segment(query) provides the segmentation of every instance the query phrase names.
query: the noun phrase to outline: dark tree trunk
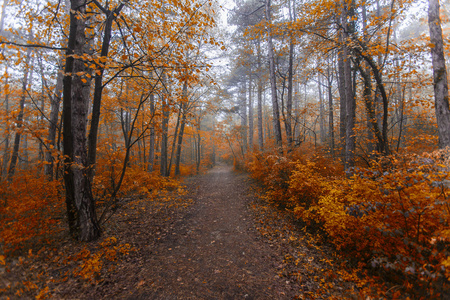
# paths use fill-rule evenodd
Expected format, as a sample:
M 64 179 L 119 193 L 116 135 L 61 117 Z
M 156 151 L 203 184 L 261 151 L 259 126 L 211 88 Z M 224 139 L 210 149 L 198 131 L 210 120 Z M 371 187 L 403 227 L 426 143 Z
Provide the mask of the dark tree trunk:
M 86 132 L 87 118 L 87 103 L 86 94 L 82 92 L 85 88 L 82 76 L 76 75 L 71 76 L 68 74 L 74 74 L 86 72 L 85 62 L 80 59 L 74 59 L 72 54 L 80 56 L 84 54 L 86 42 L 85 30 L 86 26 L 84 16 L 86 12 L 86 2 L 83 0 L 71 0 L 70 27 L 68 45 L 66 55 L 66 62 L 63 93 L 64 137 L 65 173 L 64 177 L 66 188 L 66 201 L 68 216 L 69 228 L 72 235 L 82 241 L 91 241 L 97 239 L 100 235 L 101 231 L 98 223 L 87 168 Z
M 184 132 L 186 121 L 186 108 L 187 104 L 183 103 L 185 104 L 182 104 L 182 115 L 180 127 L 180 131 L 178 137 L 178 139 L 176 153 L 175 176 L 176 176 L 180 175 L 180 171 L 181 155 L 182 147 Z
M 161 176 L 167 176 L 167 172 L 168 168 L 167 164 L 168 158 L 168 134 L 169 112 L 169 106 L 167 102 L 166 95 L 164 94 L 161 99 L 162 103 L 162 111 L 161 134 L 161 144 L 160 167 L 160 172 Z
M 356 106 L 356 102 L 353 91 L 352 79 L 351 66 L 351 62 L 350 58 L 348 54 L 347 47 L 344 47 L 344 57 L 346 57 L 344 64 L 345 83 L 346 105 L 346 125 L 345 148 L 345 167 L 348 168 L 353 166 L 354 164 L 355 148 L 356 144 L 355 143 L 356 139 L 354 130 L 355 126 Z
M 181 117 L 182 111 L 182 103 L 180 103 L 180 106 L 179 111 L 177 116 L 177 120 L 172 143 L 170 159 L 169 158 L 169 163 L 167 172 L 167 176 L 170 176 L 171 169 L 173 161 L 173 157 L 174 157 L 177 140 L 178 135 L 178 131 L 180 124 Z
M 90 179 L 91 181 L 94 173 L 94 167 L 96 160 L 96 154 L 98 135 L 99 124 L 100 118 L 101 102 L 103 87 L 103 80 L 104 66 L 100 65 L 95 75 L 94 84 L 95 82 L 92 110 L 92 114 L 88 139 L 88 162 Z M 104 33 L 100 57 L 105 58 L 108 56 L 109 48 L 112 35 L 112 23 L 117 17 L 127 1 L 124 1 L 118 5 L 115 9 L 111 11 L 102 7 L 98 7 L 106 14 L 106 19 L 104 27 Z
M 340 105 L 339 120 L 339 139 L 340 147 L 343 155 L 345 148 L 346 124 L 346 97 L 345 82 L 344 63 L 345 57 L 344 59 L 344 54 L 343 47 L 340 47 L 338 54 L 338 86 L 340 99 L 339 101 Z
M 293 95 L 293 74 L 294 52 L 294 45 L 291 37 L 289 48 L 289 55 L 288 78 L 288 91 L 286 105 L 286 112 L 285 129 L 287 138 L 288 148 L 291 149 L 293 144 L 292 121 L 292 117 Z

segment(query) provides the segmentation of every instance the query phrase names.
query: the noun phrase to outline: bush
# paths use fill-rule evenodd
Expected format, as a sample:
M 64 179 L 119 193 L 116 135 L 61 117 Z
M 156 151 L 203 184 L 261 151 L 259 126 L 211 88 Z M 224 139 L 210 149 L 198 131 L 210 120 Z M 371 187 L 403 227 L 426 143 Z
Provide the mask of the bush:
M 403 284 L 405 291 L 412 292 L 411 280 L 415 283 L 415 294 L 427 297 L 441 295 L 449 288 L 450 270 L 450 219 L 449 192 L 450 184 L 448 163 L 443 159 L 449 156 L 444 150 L 420 156 L 402 155 L 385 158 L 371 168 L 364 169 L 355 168 L 347 176 L 339 175 L 338 170 L 329 168 L 323 159 L 299 159 L 292 161 L 271 155 L 256 159 L 250 168 L 254 178 L 260 180 L 268 189 L 268 195 L 272 201 L 291 209 L 297 217 L 308 224 L 321 229 L 336 249 L 346 256 L 376 270 Z
M 1 246 L 0 253 L 9 253 L 23 249 L 24 245 L 29 247 L 34 244 L 45 241 L 51 235 L 61 231 L 61 222 L 64 215 L 64 209 L 61 185 L 60 181 L 49 181 L 43 176 L 37 177 L 35 172 L 26 171 L 17 173 L 12 182 L 3 182 L 0 192 L 2 196 L 2 202 L 0 205 L 0 236 Z

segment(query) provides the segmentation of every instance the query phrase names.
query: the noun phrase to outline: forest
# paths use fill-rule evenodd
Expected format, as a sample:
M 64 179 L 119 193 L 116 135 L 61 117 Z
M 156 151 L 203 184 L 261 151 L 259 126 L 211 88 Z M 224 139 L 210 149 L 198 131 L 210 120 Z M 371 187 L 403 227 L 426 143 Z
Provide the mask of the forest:
M 278 216 L 290 216 L 299 232 L 286 238 L 294 242 L 305 238 L 334 258 L 319 288 L 297 298 L 326 299 L 442 299 L 450 297 L 450 117 L 447 65 L 450 61 L 450 3 L 445 1 L 383 0 L 63 0 L 2 1 L 0 23 L 0 274 L 0 298 L 60 298 L 50 287 L 51 275 L 33 275 L 33 279 L 2 280 L 20 266 L 24 273 L 37 273 L 32 264 L 49 259 L 45 266 L 72 264 L 74 269 L 61 278 L 75 277 L 87 284 L 98 284 L 106 262 L 125 260 L 136 248 L 109 233 L 117 218 L 129 214 L 129 207 L 164 205 L 166 211 L 192 206 L 196 199 L 181 203 L 190 189 L 183 186 L 183 180 L 206 174 L 218 166 L 231 165 L 235 173 L 246 174 L 260 197 L 256 210 L 272 207 Z M 332 291 L 336 281 L 352 282 L 351 294 Z M 59 243 L 62 239 L 78 249 L 78 254 Z

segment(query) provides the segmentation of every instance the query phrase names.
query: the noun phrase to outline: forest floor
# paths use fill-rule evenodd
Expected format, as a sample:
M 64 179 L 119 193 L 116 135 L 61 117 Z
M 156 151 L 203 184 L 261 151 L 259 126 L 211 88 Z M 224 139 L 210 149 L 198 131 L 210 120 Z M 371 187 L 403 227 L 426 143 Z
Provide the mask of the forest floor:
M 258 197 L 259 189 L 246 174 L 234 172 L 230 166 L 219 165 L 203 175 L 193 176 L 184 180 L 185 194 L 177 195 L 176 190 L 153 201 L 138 199 L 130 201 L 106 223 L 102 241 L 86 244 L 77 243 L 65 238 L 51 247 L 47 247 L 18 260 L 0 273 L 0 288 L 11 286 L 0 298 L 34 298 L 39 293 L 41 298 L 66 299 L 277 299 L 352 298 L 353 283 L 342 279 L 326 247 L 316 245 L 311 237 L 297 226 L 292 216 L 266 203 L 263 197 Z

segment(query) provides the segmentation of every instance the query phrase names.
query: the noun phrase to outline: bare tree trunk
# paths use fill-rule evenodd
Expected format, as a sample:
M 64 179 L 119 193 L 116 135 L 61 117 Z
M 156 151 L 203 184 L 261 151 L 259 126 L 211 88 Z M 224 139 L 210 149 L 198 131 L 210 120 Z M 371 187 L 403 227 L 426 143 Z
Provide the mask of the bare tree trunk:
M 180 131 L 178 137 L 177 147 L 176 156 L 175 175 L 176 176 L 180 175 L 180 171 L 181 155 L 183 139 L 184 132 L 186 121 L 186 104 L 182 104 L 182 115 L 180 127 Z
M 7 175 L 7 166 L 8 168 L 10 145 L 9 146 L 10 140 L 10 136 L 9 127 L 5 125 L 5 131 L 4 150 L 2 160 L 2 171 L 1 175 L 4 179 Z M 5 87 L 5 91 L 6 93 L 4 102 L 5 106 L 5 112 L 7 116 L 9 113 L 9 95 L 10 93 L 8 88 L 7 87 L 9 84 L 9 76 L 6 68 L 5 75 L 6 73 Z
M 429 24 L 431 45 L 435 45 L 431 48 L 433 71 L 433 79 L 435 99 L 435 109 L 438 128 L 439 140 L 439 147 L 444 148 L 450 146 L 450 120 L 449 99 L 447 70 L 446 69 L 443 42 L 443 38 L 439 10 L 439 0 L 429 0 L 428 20 Z
M 26 67 L 25 68 L 24 75 L 22 83 L 22 87 L 20 100 L 19 105 L 19 113 L 17 117 L 17 122 L 16 131 L 14 139 L 13 150 L 9 167 L 8 172 L 8 178 L 7 176 L 8 181 L 11 181 L 14 174 L 18 159 L 21 135 L 21 129 L 23 125 L 24 111 L 26 96 L 26 91 L 28 84 L 29 77 L 30 73 L 29 70 L 31 59 L 31 55 L 32 51 L 31 48 L 28 48 L 25 63 Z
M 154 96 L 153 92 L 150 96 L 150 112 L 152 117 L 152 123 L 150 126 L 149 146 L 148 163 L 148 169 L 147 167 L 148 172 L 152 172 L 153 170 L 154 161 L 155 157 L 155 127 L 154 123 L 155 109 L 155 104 Z
M 268 23 L 267 33 L 268 45 L 269 72 L 271 86 L 271 91 L 273 115 L 273 119 L 274 133 L 278 150 L 283 155 L 282 142 L 282 137 L 280 119 L 280 114 L 278 104 L 277 94 L 276 77 L 274 54 L 271 27 L 270 29 L 271 21 L 271 14 L 270 10 L 271 8 L 271 4 L 270 0 L 266 0 L 265 5 L 265 16 Z
M 83 0 L 71 0 L 70 27 L 67 51 L 63 94 L 64 136 L 64 153 L 66 156 L 65 167 L 66 201 L 69 226 L 72 236 L 82 241 L 91 241 L 97 239 L 101 233 L 96 214 L 94 200 L 92 194 L 87 168 L 86 132 L 87 120 L 87 104 L 86 93 L 83 93 L 84 85 L 82 76 L 76 75 L 71 76 L 68 74 L 82 74 L 87 71 L 84 60 L 78 59 L 74 59 L 72 55 L 74 54 L 80 57 L 84 54 L 86 43 L 86 38 L 85 34 L 86 22 L 85 18 L 79 16 L 85 16 L 86 12 L 86 2 Z
M 167 102 L 166 95 L 164 94 L 161 99 L 162 103 L 162 108 L 161 139 L 161 144 L 160 167 L 160 172 L 161 176 L 167 176 L 167 172 L 168 168 L 167 164 L 168 156 L 168 134 L 169 112 L 169 107 Z
M 319 120 L 320 136 L 320 140 L 322 144 L 325 142 L 325 116 L 324 103 L 322 92 L 322 76 L 319 72 L 318 75 L 318 82 L 319 102 Z
M 181 105 L 182 107 L 182 103 L 180 103 L 180 106 L 179 111 L 177 116 L 177 120 L 172 143 L 170 159 L 169 160 L 169 164 L 167 172 L 167 176 L 170 176 L 171 169 L 173 161 L 175 151 L 177 140 L 178 134 L 178 130 L 180 126 L 180 123 L 182 111 Z
M 289 48 L 288 71 L 288 91 L 286 105 L 286 113 L 285 128 L 287 139 L 288 149 L 292 149 L 293 144 L 292 116 L 293 96 L 293 79 L 294 73 L 293 75 L 294 53 L 294 45 L 292 35 L 290 38 Z M 289 11 L 290 21 L 293 22 L 295 13 L 295 5 L 291 6 L 291 0 L 288 1 L 289 7 Z
M 349 40 L 349 34 L 352 34 L 351 26 L 348 22 L 347 19 L 349 15 L 349 10 L 347 4 L 344 4 L 340 18 L 341 25 L 343 29 L 341 33 L 343 45 L 342 54 L 343 59 L 342 64 L 343 69 L 340 74 L 344 76 L 343 81 L 344 86 L 345 110 L 345 153 L 344 160 L 346 169 L 354 165 L 355 147 L 355 143 L 356 139 L 354 130 L 355 124 L 356 103 L 353 90 L 351 67 L 350 51 L 349 50 L 347 44 Z
M 103 89 L 103 79 L 104 67 L 101 64 L 95 75 L 94 84 L 95 82 L 94 91 L 94 95 L 92 107 L 92 115 L 88 140 L 88 160 L 90 180 L 92 180 L 94 172 L 94 167 L 96 160 L 96 156 L 99 124 L 100 118 L 101 101 Z M 120 13 L 127 1 L 123 1 L 113 10 L 109 10 L 102 7 L 98 7 L 106 14 L 106 19 L 104 27 L 104 34 L 100 56 L 105 59 L 108 55 L 111 37 L 112 37 L 112 23 Z
M 196 143 L 197 141 L 196 150 L 197 148 L 196 155 L 196 173 L 199 174 L 201 161 L 201 137 L 200 133 L 201 123 L 200 119 L 198 120 L 197 129 L 197 135 L 196 133 L 197 138 Z
M 241 152 L 242 150 L 243 156 L 247 151 L 247 142 L 248 144 L 247 135 L 248 130 L 247 115 L 247 106 L 246 91 L 247 93 L 246 87 L 246 83 L 244 80 L 244 85 L 241 91 L 240 112 L 241 138 L 243 142 Z
M 259 150 L 262 151 L 264 147 L 264 139 L 263 134 L 264 136 L 263 123 L 263 119 L 262 98 L 263 90 L 261 74 L 259 74 L 258 79 L 257 95 L 258 125 L 258 138 Z M 260 41 L 258 38 L 257 50 L 258 72 L 259 73 L 261 73 L 262 64 L 261 61 L 261 52 Z
M 327 71 L 327 75 L 328 87 L 327 85 L 328 93 L 328 100 L 329 120 L 328 127 L 330 143 L 330 151 L 333 158 L 335 154 L 335 146 L 334 125 L 334 112 L 332 87 L 332 81 L 333 81 L 329 66 L 328 65 Z
M 248 95 L 248 134 L 249 138 L 248 142 L 250 151 L 254 150 L 253 149 L 253 145 L 254 141 L 253 142 L 254 132 L 253 134 L 254 129 L 253 114 L 253 110 L 252 85 L 252 71 L 250 66 L 249 72 L 249 76 Z
M 343 45 L 338 51 L 338 83 L 340 99 L 339 101 L 340 105 L 339 124 L 340 131 L 339 132 L 339 137 L 340 147 L 342 151 L 342 155 L 344 153 L 345 149 L 346 123 L 346 96 L 345 83 L 344 62 L 345 58 L 344 56 Z M 342 37 L 341 40 L 342 42 Z
M 346 168 L 351 167 L 354 165 L 355 148 L 356 144 L 355 143 L 356 139 L 354 130 L 355 126 L 356 101 L 354 95 L 353 90 L 351 68 L 351 61 L 348 55 L 347 46 L 344 49 L 344 56 L 347 58 L 344 62 L 345 86 L 346 92 L 346 126 L 345 159 L 345 164 Z
M 373 108 L 373 101 L 371 95 L 372 91 L 370 86 L 370 94 L 368 90 L 364 90 L 364 99 L 366 108 L 367 118 L 367 149 L 370 157 L 375 149 L 373 141 L 374 137 L 374 133 L 373 129 L 375 128 L 372 124 L 372 117 L 375 117 L 375 111 L 372 112 Z M 363 40 L 367 43 L 369 38 L 367 30 L 367 14 L 366 5 L 365 2 L 362 6 L 362 18 Z M 371 85 L 371 75 L 366 63 L 364 63 L 364 66 L 362 66 L 364 74 L 361 74 L 363 78 L 364 82 L 365 89 L 368 88 L 368 85 Z M 369 77 L 367 78 L 363 77 L 366 75 Z

